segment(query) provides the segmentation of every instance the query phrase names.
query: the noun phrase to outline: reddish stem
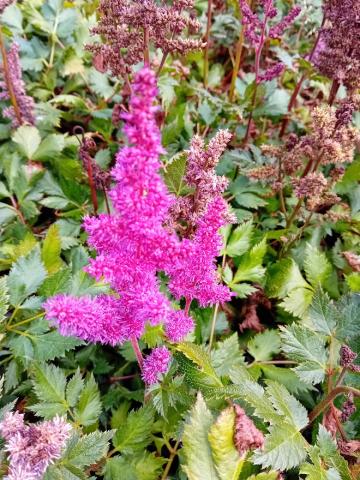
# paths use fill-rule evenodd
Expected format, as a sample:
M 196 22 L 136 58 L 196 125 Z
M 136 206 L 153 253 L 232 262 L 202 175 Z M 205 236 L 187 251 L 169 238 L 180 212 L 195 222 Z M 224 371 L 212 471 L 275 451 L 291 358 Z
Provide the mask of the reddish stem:
M 97 193 L 93 176 L 92 162 L 92 158 L 88 158 L 87 167 L 88 179 L 89 185 L 91 192 L 91 196 L 94 212 L 96 216 L 98 211 L 98 206 Z
M 143 363 L 144 361 L 142 353 L 139 346 L 137 338 L 134 336 L 132 336 L 131 339 L 131 343 L 137 359 L 137 361 L 141 371 L 142 371 L 143 367 Z

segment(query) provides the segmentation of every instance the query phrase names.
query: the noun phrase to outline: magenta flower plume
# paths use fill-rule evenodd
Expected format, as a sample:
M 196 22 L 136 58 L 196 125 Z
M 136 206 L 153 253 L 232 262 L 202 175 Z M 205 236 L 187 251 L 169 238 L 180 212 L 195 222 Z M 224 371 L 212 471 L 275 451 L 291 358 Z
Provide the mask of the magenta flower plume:
M 149 356 L 145 358 L 143 365 L 142 376 L 144 381 L 147 385 L 151 385 L 157 382 L 162 374 L 164 374 L 167 372 L 171 358 L 171 355 L 169 351 L 166 347 L 163 346 L 153 349 Z
M 178 299 L 182 298 L 198 300 L 201 306 L 207 306 L 216 303 L 223 303 L 231 298 L 230 290 L 225 286 L 220 284 L 215 263 L 216 257 L 220 255 L 222 245 L 222 241 L 219 232 L 220 227 L 224 226 L 227 209 L 226 203 L 219 194 L 209 205 L 206 212 L 199 221 L 197 230 L 193 239 L 184 239 L 181 245 L 181 252 L 168 268 L 167 272 L 170 276 L 169 288 L 173 295 Z
M 172 342 L 180 342 L 192 331 L 194 327 L 194 323 L 193 319 L 182 310 L 178 310 L 171 313 L 166 324 L 166 330 L 165 328 L 167 338 Z
M 25 425 L 23 415 L 16 412 L 7 412 L 0 424 L 0 434 L 5 440 L 5 451 L 7 451 L 10 464 L 8 474 L 4 480 L 41 480 L 49 465 L 61 457 L 62 452 L 70 435 L 72 427 L 62 418 L 56 417 L 50 421 L 44 421 L 40 423 L 31 425 Z
M 201 184 L 202 208 L 193 215 L 192 236 L 181 240 L 178 236 L 174 225 L 170 227 L 170 211 L 176 200 L 169 193 L 160 172 L 160 155 L 164 152 L 155 118 L 157 107 L 153 105 L 157 92 L 155 75 L 146 67 L 136 74 L 132 90 L 129 112 L 122 115 L 125 124 L 124 131 L 128 140 L 128 145 L 120 149 L 116 157 L 116 164 L 112 172 L 116 184 L 109 194 L 113 204 L 114 213 L 84 218 L 84 227 L 89 236 L 88 243 L 97 253 L 97 257 L 91 260 L 85 270 L 96 279 L 108 282 L 114 293 L 110 295 L 76 298 L 62 294 L 50 299 L 44 305 L 47 318 L 58 327 L 62 335 L 74 335 L 88 341 L 114 345 L 130 340 L 134 343 L 144 332 L 146 324 L 154 325 L 163 324 L 167 339 L 173 342 L 179 342 L 194 328 L 194 322 L 187 312 L 173 309 L 170 298 L 160 290 L 158 274 L 165 271 L 169 278 L 169 289 L 176 299 L 186 299 L 188 307 L 195 298 L 203 306 L 230 300 L 230 292 L 228 287 L 221 285 L 216 270 L 216 258 L 220 254 L 222 243 L 218 231 L 229 217 L 226 204 L 221 195 L 227 183 L 220 177 L 214 186 L 215 177 L 214 168 L 230 137 L 228 131 L 220 132 L 205 151 L 192 160 L 199 159 L 198 180 Z M 148 384 L 156 382 L 159 374 L 166 371 L 171 356 L 164 346 L 155 350 L 144 362 L 143 377 Z M 207 175 L 200 175 L 199 170 L 202 164 Z M 206 177 L 211 185 L 208 189 L 204 184 Z
M 10 48 L 9 52 L 7 54 L 9 82 L 11 82 L 13 91 L 20 111 L 21 119 L 21 123 L 17 117 L 13 106 L 3 109 L 3 116 L 12 120 L 12 127 L 17 127 L 24 122 L 33 125 L 35 124 L 34 108 L 35 106 L 34 99 L 26 94 L 25 84 L 22 78 L 22 73 L 19 55 L 19 46 L 17 43 L 13 43 Z M 0 100 L 9 100 L 10 96 L 5 78 L 0 83 Z M 4 78 L 4 69 L 1 65 L 1 69 Z

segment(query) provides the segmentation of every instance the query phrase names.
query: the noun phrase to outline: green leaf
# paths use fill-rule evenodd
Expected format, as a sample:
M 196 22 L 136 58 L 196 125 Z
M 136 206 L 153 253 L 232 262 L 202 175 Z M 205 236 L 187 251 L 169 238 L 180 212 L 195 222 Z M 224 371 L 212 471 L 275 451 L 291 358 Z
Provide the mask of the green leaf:
M 308 288 L 309 284 L 304 279 L 298 266 L 293 259 L 288 258 L 283 260 L 268 268 L 267 273 L 267 289 L 268 295 L 272 298 L 278 297 L 279 298 L 285 298 L 294 288 Z
M 65 139 L 63 135 L 59 134 L 51 134 L 46 136 L 32 156 L 32 159 L 36 161 L 42 161 L 53 160 L 58 156 L 59 156 L 62 151 L 65 147 Z
M 42 252 L 42 259 L 45 266 L 49 274 L 53 274 L 60 270 L 63 263 L 60 257 L 61 251 L 61 239 L 58 226 L 54 224 L 49 228 L 46 237 L 43 243 Z
M 279 476 L 279 473 L 276 471 L 272 472 L 265 473 L 260 473 L 257 475 L 253 475 L 247 478 L 247 480 L 278 480 Z
M 170 192 L 178 196 L 182 195 L 188 191 L 188 187 L 187 187 L 184 179 L 186 171 L 187 157 L 186 153 L 182 152 L 173 157 L 170 162 L 166 166 L 166 170 L 164 173 L 164 180 Z
M 6 314 L 8 310 L 9 306 L 9 295 L 7 283 L 5 277 L 1 277 L 3 278 L 0 278 L 0 323 L 4 321 L 6 317 Z
M 280 352 L 281 348 L 281 342 L 280 337 L 277 330 L 265 330 L 265 331 L 254 336 L 248 343 L 247 347 L 248 351 L 254 358 L 258 362 L 271 360 L 274 355 Z
M 145 451 L 141 456 L 137 457 L 129 456 L 118 456 L 110 459 L 106 465 L 105 480 L 117 480 L 121 479 L 132 480 L 158 480 L 161 474 L 162 467 L 166 460 L 161 457 L 158 457 L 153 454 Z
M 256 464 L 260 464 L 264 468 L 271 468 L 282 471 L 296 467 L 302 463 L 306 457 L 307 453 L 306 448 L 306 442 L 299 431 L 294 426 L 287 423 L 283 422 L 269 428 L 269 433 L 266 437 L 264 446 L 262 450 L 258 450 L 254 452 L 253 461 Z
M 190 480 L 219 480 L 212 457 L 211 447 L 208 438 L 209 432 L 213 422 L 213 418 L 211 412 L 209 411 L 201 394 L 199 392 L 196 403 L 191 412 L 189 422 L 185 425 L 183 437 L 183 451 L 185 459 L 183 469 Z
M 262 265 L 263 261 L 267 248 L 266 241 L 265 237 L 260 243 L 256 245 L 251 249 L 249 253 L 244 256 L 239 265 L 236 273 L 233 280 L 233 283 L 238 283 L 244 281 L 259 282 L 263 277 L 265 273 L 265 269 Z
M 70 407 L 74 407 L 77 403 L 79 399 L 81 391 L 83 390 L 84 386 L 84 381 L 81 375 L 79 367 L 71 378 L 68 383 L 66 387 L 66 400 L 68 404 Z
M 37 397 L 41 402 L 40 404 L 35 404 L 29 408 L 45 418 L 51 418 L 56 414 L 62 415 L 66 413 L 68 406 L 65 399 L 65 394 L 66 378 L 64 372 L 59 368 L 53 365 L 43 364 L 35 364 L 33 372 L 33 379 L 32 381 L 35 393 Z
M 327 294 L 320 288 L 318 288 L 315 293 L 311 304 L 309 310 L 309 317 L 313 325 L 315 330 L 319 333 L 330 336 L 333 332 L 336 326 L 337 320 L 337 310 Z
M 216 471 L 220 480 L 238 480 L 243 464 L 243 459 L 239 454 L 234 444 L 235 420 L 235 412 L 233 407 L 229 407 L 221 413 L 217 420 L 211 427 L 208 436 Z
M 102 407 L 100 397 L 100 393 L 96 382 L 92 374 L 91 374 L 87 380 L 85 386 L 80 395 L 79 400 L 74 411 L 74 417 L 77 422 L 81 425 L 86 426 L 90 426 L 96 423 L 101 412 Z
M 189 342 L 184 342 L 177 345 L 176 349 L 181 352 L 190 360 L 196 364 L 204 373 L 210 377 L 212 377 L 216 380 L 218 380 L 218 384 L 222 385 L 220 380 L 219 380 L 213 367 L 209 356 L 202 346 L 197 345 Z
M 284 416 L 284 421 L 291 424 L 299 430 L 303 429 L 308 423 L 307 409 L 293 396 L 289 393 L 285 387 L 277 382 L 268 380 L 267 383 L 266 393 L 270 400 L 274 408 L 280 415 Z
M 60 270 L 54 274 L 49 277 L 45 279 L 39 290 L 39 294 L 45 297 L 50 297 L 60 293 L 67 293 L 69 289 L 71 282 L 71 272 L 70 268 L 65 268 Z
M 310 330 L 302 326 L 294 324 L 288 327 L 280 327 L 282 342 L 282 349 L 289 359 L 300 362 L 299 366 L 293 369 L 305 383 L 316 384 L 322 382 L 325 376 L 327 357 L 327 352 L 325 346 L 325 340 L 321 337 Z
M 63 462 L 65 462 L 79 468 L 91 465 L 97 462 L 108 453 L 109 442 L 113 435 L 113 431 L 105 432 L 101 432 L 97 431 L 79 438 L 76 434 L 68 444 L 68 447 L 63 458 Z
M 337 446 L 330 433 L 326 430 L 324 426 L 319 425 L 319 431 L 317 439 L 317 444 L 319 447 L 321 456 L 322 456 L 328 467 L 332 467 L 336 469 L 341 475 L 341 480 L 352 480 L 353 478 L 349 470 L 348 464 L 339 452 Z
M 295 316 L 301 318 L 305 316 L 309 306 L 311 304 L 313 296 L 313 290 L 307 288 L 303 288 L 302 287 L 291 290 L 287 297 L 279 305 L 285 310 Z
M 226 246 L 225 254 L 231 257 L 241 256 L 249 250 L 253 233 L 253 224 L 252 220 L 245 222 L 234 229 Z
M 113 442 L 114 445 L 117 450 L 123 453 L 127 453 L 131 454 L 143 450 L 151 441 L 151 436 L 154 420 L 154 410 L 148 405 L 136 411 L 131 411 L 127 418 L 126 423 L 118 429 L 114 437 Z
M 55 358 L 64 357 L 67 352 L 85 343 L 81 340 L 73 337 L 65 337 L 61 335 L 56 331 L 52 331 L 39 336 L 34 337 L 33 341 L 34 345 L 35 354 L 35 358 L 40 361 L 45 361 L 54 360 Z
M 13 141 L 18 144 L 21 151 L 28 160 L 32 159 L 34 154 L 40 145 L 41 139 L 39 132 L 37 128 L 33 126 L 23 125 L 18 128 L 14 133 L 12 137 Z
M 331 273 L 332 269 L 330 262 L 327 259 L 325 254 L 315 247 L 308 243 L 305 252 L 305 256 L 304 267 L 306 274 L 307 278 L 314 287 L 318 286 L 320 284 L 325 282 Z
M 43 263 L 41 260 L 39 249 L 35 249 L 26 256 L 19 259 L 13 266 L 8 277 L 8 285 L 10 293 L 10 298 L 11 304 L 17 306 L 29 296 L 36 292 L 45 279 L 47 274 Z
M 215 350 L 212 350 L 211 355 L 211 360 L 212 364 L 218 376 L 228 375 L 231 369 L 239 365 L 244 365 L 244 360 L 242 352 L 239 346 L 238 337 L 237 333 L 235 333 L 226 339 L 222 342 L 218 342 Z

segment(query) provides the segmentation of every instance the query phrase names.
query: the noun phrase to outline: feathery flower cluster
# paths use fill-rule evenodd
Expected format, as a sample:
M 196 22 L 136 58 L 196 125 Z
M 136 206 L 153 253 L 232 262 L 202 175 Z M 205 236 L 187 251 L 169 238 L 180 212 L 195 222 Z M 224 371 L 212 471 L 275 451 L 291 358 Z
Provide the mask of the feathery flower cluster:
M 294 22 L 296 18 L 301 12 L 301 8 L 297 6 L 293 7 L 288 14 L 276 24 L 270 27 L 268 23 L 277 16 L 278 10 L 275 8 L 273 0 L 261 0 L 261 4 L 263 8 L 263 18 L 260 19 L 251 9 L 247 0 L 239 0 L 240 6 L 242 13 L 242 22 L 246 38 L 255 49 L 256 59 L 255 63 L 256 67 L 256 82 L 259 83 L 272 80 L 280 75 L 283 71 L 285 67 L 282 63 L 277 63 L 264 72 L 260 74 L 260 59 L 263 48 L 267 39 L 276 39 L 281 37 L 289 26 Z
M 10 94 L 8 88 L 7 81 L 11 82 L 15 98 L 20 111 L 21 121 L 17 117 L 15 110 L 13 106 L 3 109 L 3 116 L 10 119 L 11 119 L 13 128 L 17 127 L 22 123 L 35 124 L 34 110 L 35 104 L 33 98 L 27 95 L 25 89 L 25 84 L 22 78 L 22 73 L 19 56 L 19 46 L 17 43 L 13 43 L 7 55 L 8 71 L 6 74 L 3 66 L 1 66 L 1 71 L 3 78 L 0 82 L 0 100 L 10 100 Z M 5 78 L 5 74 L 9 76 L 8 80 Z
M 327 0 L 324 4 L 324 14 L 326 21 L 321 31 L 321 43 L 315 57 L 314 62 L 321 73 L 352 90 L 360 87 L 360 5 L 358 0 Z
M 306 198 L 306 205 L 308 210 L 324 214 L 330 208 L 341 200 L 331 189 L 344 173 L 343 164 L 352 162 L 356 145 L 360 142 L 360 133 L 351 123 L 353 114 L 359 103 L 357 95 L 351 98 L 344 100 L 337 109 L 326 105 L 316 107 L 312 113 L 312 124 L 310 133 L 300 138 L 293 134 L 289 135 L 287 142 L 282 146 L 265 145 L 262 149 L 263 153 L 269 157 L 276 158 L 281 166 L 280 177 L 284 179 L 288 176 L 298 198 Z M 274 189 L 278 190 L 279 169 L 274 168 L 272 164 L 248 172 L 250 177 L 263 180 L 273 184 Z M 332 165 L 328 180 L 319 169 L 323 166 Z M 305 167 L 304 160 L 307 162 Z M 284 187 L 281 183 L 280 188 Z
M 15 0 L 0 0 L 0 14 L 10 5 L 15 2 L 13 1 Z
M 200 23 L 185 11 L 193 8 L 194 0 L 173 0 L 170 6 L 164 1 L 158 2 L 154 0 L 101 0 L 99 8 L 100 18 L 99 24 L 93 29 L 91 33 L 101 35 L 105 41 L 104 45 L 97 43 L 86 47 L 95 54 L 95 67 L 103 71 L 110 70 L 113 75 L 121 76 L 131 71 L 131 67 L 144 59 L 144 46 L 146 41 L 153 43 L 155 47 L 161 49 L 164 54 L 171 53 L 177 53 L 183 55 L 189 52 L 204 47 L 202 41 L 194 39 L 182 38 L 181 34 L 187 29 L 196 33 L 200 27 Z
M 44 421 L 38 424 L 26 425 L 24 422 L 24 415 L 17 412 L 7 412 L 0 424 L 0 434 L 5 440 L 5 451 L 7 451 L 10 464 L 8 474 L 4 480 L 41 480 L 48 466 L 61 457 L 61 453 L 70 435 L 71 427 L 63 418 L 56 417 L 50 421 Z
M 104 280 L 110 284 L 116 294 L 77 298 L 61 295 L 49 299 L 44 305 L 48 319 L 58 325 L 61 333 L 65 335 L 75 335 L 86 340 L 114 345 L 142 336 L 147 321 L 152 325 L 163 324 L 168 340 L 176 342 L 181 341 L 193 328 L 193 320 L 188 316 L 188 311 L 174 310 L 168 297 L 160 291 L 157 273 L 163 271 L 169 276 L 169 289 L 176 299 L 186 298 L 188 304 L 195 298 L 202 306 L 230 300 L 230 290 L 220 284 L 216 272 L 216 259 L 221 249 L 221 238 L 217 230 L 226 223 L 227 205 L 219 193 L 213 197 L 199 217 L 193 239 L 179 239 L 175 230 L 166 226 L 170 208 L 175 200 L 171 197 L 159 172 L 161 166 L 159 157 L 163 150 L 155 117 L 157 109 L 153 104 L 157 94 L 155 75 L 147 67 L 136 73 L 129 113 L 122 114 L 126 124 L 124 128 L 130 145 L 122 148 L 117 155 L 117 161 L 112 173 L 117 183 L 109 194 L 116 212 L 84 219 L 84 227 L 89 235 L 88 244 L 97 251 L 97 256 L 85 269 L 98 280 Z M 144 377 L 147 382 L 156 378 L 158 373 L 163 373 L 165 358 L 164 349 L 146 361 Z
M 154 384 L 158 381 L 161 374 L 165 374 L 167 372 L 171 358 L 171 355 L 169 351 L 165 346 L 154 348 L 152 351 L 145 359 L 143 363 L 142 375 L 144 382 L 148 385 Z
M 245 412 L 239 405 L 235 404 L 234 406 L 236 415 L 235 422 L 235 427 L 234 442 L 237 449 L 242 456 L 249 451 L 258 448 L 262 448 L 264 444 L 264 436 L 261 431 L 258 430 L 251 419 L 247 416 Z
M 225 191 L 228 185 L 228 178 L 216 175 L 216 167 L 221 157 L 233 135 L 227 130 L 220 130 L 210 141 L 207 148 L 203 139 L 199 135 L 194 136 L 191 142 L 189 151 L 187 153 L 187 162 L 185 178 L 186 184 L 192 193 L 186 196 L 177 198 L 176 202 L 172 205 L 170 210 L 169 225 L 175 227 L 179 227 L 185 224 L 186 228 L 183 232 L 184 236 L 191 236 L 194 232 L 197 226 L 199 220 L 205 213 L 211 201 Z M 229 222 L 233 219 L 228 218 Z
M 91 153 L 95 151 L 96 147 L 96 143 L 93 139 L 88 137 L 84 137 L 82 141 L 81 145 L 79 149 L 79 156 L 84 168 L 89 175 L 91 171 L 92 178 L 94 182 L 97 189 L 101 189 L 109 186 L 111 180 L 109 172 L 102 170 L 96 162 L 92 157 Z

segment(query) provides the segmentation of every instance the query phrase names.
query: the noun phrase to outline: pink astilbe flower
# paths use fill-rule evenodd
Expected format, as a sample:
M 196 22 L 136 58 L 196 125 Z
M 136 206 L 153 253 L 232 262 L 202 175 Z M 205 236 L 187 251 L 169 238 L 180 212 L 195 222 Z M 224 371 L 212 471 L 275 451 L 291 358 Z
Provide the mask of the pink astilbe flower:
M 236 417 L 235 420 L 235 427 L 234 442 L 237 449 L 241 455 L 245 454 L 247 452 L 256 448 L 262 448 L 264 444 L 264 436 L 262 432 L 258 430 L 252 420 L 248 417 L 243 409 L 238 405 L 234 405 Z
M 182 310 L 178 310 L 171 313 L 167 322 L 166 327 L 166 335 L 169 340 L 173 342 L 180 342 L 192 331 L 194 327 L 194 323 L 193 319 Z
M 147 385 L 151 385 L 157 382 L 162 374 L 165 374 L 168 370 L 171 358 L 171 355 L 169 351 L 166 347 L 163 346 L 153 349 L 149 356 L 145 358 L 143 365 L 142 375 L 143 379 Z
M 74 335 L 89 341 L 117 345 L 129 340 L 133 342 L 143 334 L 147 323 L 154 325 L 163 324 L 168 340 L 179 343 L 193 328 L 193 321 L 188 313 L 173 309 L 169 298 L 161 291 L 158 276 L 159 272 L 165 272 L 169 278 L 169 291 L 178 299 L 186 298 L 188 307 L 193 299 L 197 299 L 201 305 L 209 305 L 230 299 L 230 290 L 221 284 L 216 271 L 216 258 L 220 254 L 222 243 L 218 230 L 225 224 L 227 216 L 227 205 L 220 195 L 227 184 L 220 178 L 216 184 L 214 168 L 230 137 L 228 132 L 219 133 L 202 155 L 203 165 L 212 182 L 207 190 L 203 184 L 202 209 L 197 212 L 197 220 L 192 238 L 179 239 L 174 228 L 169 227 L 169 212 L 175 200 L 169 193 L 160 172 L 161 165 L 159 157 L 164 151 L 161 144 L 160 132 L 155 121 L 156 108 L 154 103 L 157 93 L 155 76 L 147 67 L 137 73 L 133 86 L 129 112 L 122 114 L 126 124 L 124 129 L 130 145 L 121 148 L 116 157 L 116 164 L 112 172 L 117 184 L 109 193 L 115 213 L 85 218 L 84 227 L 89 236 L 88 244 L 95 249 L 97 256 L 89 261 L 86 271 L 97 280 L 108 281 L 115 294 L 77 298 L 61 295 L 48 300 L 44 305 L 47 318 L 59 327 L 60 332 L 65 335 Z M 167 365 L 165 350 L 159 349 L 149 356 L 144 365 L 144 379 L 150 384 L 156 377 L 156 371 L 162 372 L 161 365 Z M 154 368 L 155 362 L 160 362 L 158 369 Z
M 7 55 L 9 81 L 11 82 L 14 94 L 20 111 L 21 121 L 17 117 L 13 106 L 3 109 L 3 116 L 10 119 L 11 119 L 13 128 L 17 127 L 21 124 L 26 123 L 33 125 L 35 124 L 34 108 L 35 104 L 33 98 L 26 94 L 25 83 L 22 78 L 22 73 L 19 55 L 19 46 L 17 43 L 13 43 Z M 7 81 L 3 78 L 0 82 L 0 100 L 10 100 L 10 95 L 8 89 Z M 4 77 L 5 74 L 3 66 L 1 66 L 1 71 Z
M 227 210 L 227 205 L 220 195 L 213 200 L 203 217 L 199 220 L 197 230 L 193 239 L 184 239 L 181 245 L 180 254 L 167 269 L 167 272 L 170 276 L 169 289 L 176 298 L 197 299 L 201 306 L 206 306 L 216 303 L 223 303 L 230 300 L 231 296 L 230 290 L 224 285 L 220 284 L 215 261 L 221 250 L 222 244 L 222 240 L 219 231 L 220 227 L 224 226 L 224 220 Z
M 14 3 L 15 0 L 0 0 L 0 14 L 3 13 L 3 12 L 7 7 L 13 3 Z
M 260 61 L 263 48 L 267 39 L 276 38 L 280 38 L 288 27 L 294 22 L 296 18 L 301 12 L 301 8 L 297 6 L 293 7 L 288 14 L 276 24 L 270 27 L 269 22 L 277 16 L 278 10 L 275 8 L 273 0 L 262 0 L 263 12 L 263 17 L 260 19 L 251 9 L 247 0 L 239 0 L 240 6 L 242 13 L 242 22 L 246 38 L 255 49 L 255 80 L 257 84 L 266 81 L 270 81 L 282 74 L 285 67 L 282 63 L 278 63 L 264 72 L 260 74 Z
M 7 412 L 0 424 L 0 434 L 5 440 L 5 451 L 7 451 L 10 464 L 8 474 L 4 480 L 41 480 L 48 466 L 61 457 L 62 452 L 70 435 L 72 427 L 62 418 L 56 417 L 50 421 L 44 421 L 37 424 L 25 425 L 23 415 L 16 412 Z

